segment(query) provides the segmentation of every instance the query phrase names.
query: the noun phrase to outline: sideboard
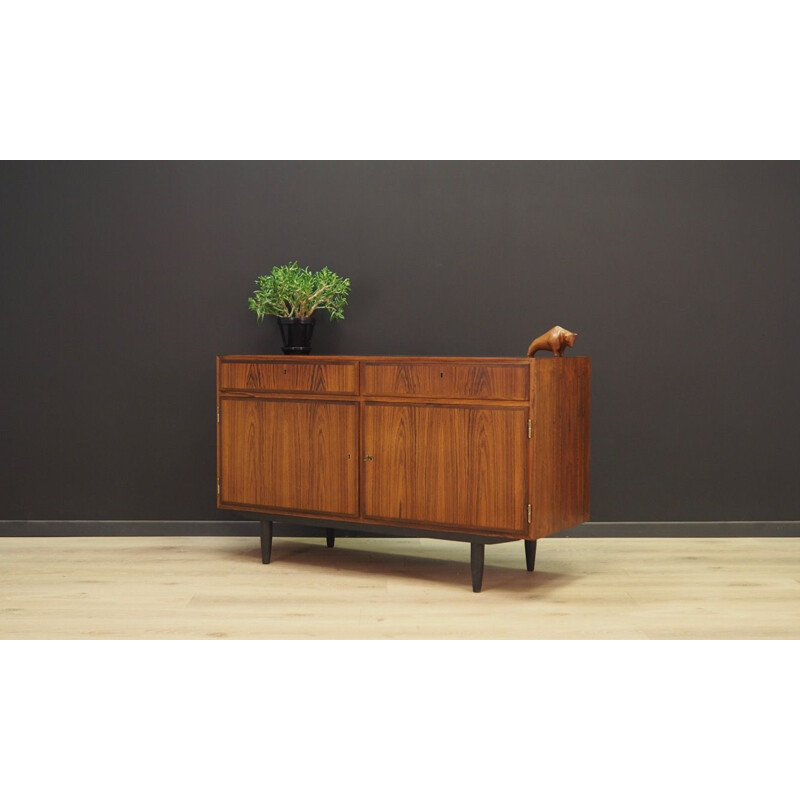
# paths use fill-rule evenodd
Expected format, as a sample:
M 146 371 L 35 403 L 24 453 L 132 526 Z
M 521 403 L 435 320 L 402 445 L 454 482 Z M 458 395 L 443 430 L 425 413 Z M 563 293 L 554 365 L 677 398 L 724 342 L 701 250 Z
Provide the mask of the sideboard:
M 262 561 L 270 563 L 274 522 L 295 522 L 322 528 L 331 548 L 338 528 L 349 535 L 414 535 L 470 542 L 473 591 L 481 591 L 485 544 L 523 540 L 528 570 L 533 572 L 537 540 L 589 519 L 590 360 L 584 357 L 492 358 L 301 356 L 222 356 L 217 358 L 217 507 L 247 513 L 261 520 Z

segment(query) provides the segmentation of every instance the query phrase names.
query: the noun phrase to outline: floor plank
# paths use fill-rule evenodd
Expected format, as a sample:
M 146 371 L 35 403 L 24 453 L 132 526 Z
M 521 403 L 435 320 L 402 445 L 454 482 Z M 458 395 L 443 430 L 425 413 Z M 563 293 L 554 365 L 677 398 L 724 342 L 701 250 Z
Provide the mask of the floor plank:
M 258 539 L 241 537 L 96 537 L 88 538 L 0 538 L 0 637 L 7 639 L 253 639 L 800 639 L 800 538 L 621 539 L 550 539 L 539 542 L 535 573 L 526 573 L 522 543 L 487 546 L 483 592 L 471 593 L 468 545 L 437 540 L 337 539 L 335 548 L 327 549 L 324 539 L 275 539 L 272 565 L 261 565 Z

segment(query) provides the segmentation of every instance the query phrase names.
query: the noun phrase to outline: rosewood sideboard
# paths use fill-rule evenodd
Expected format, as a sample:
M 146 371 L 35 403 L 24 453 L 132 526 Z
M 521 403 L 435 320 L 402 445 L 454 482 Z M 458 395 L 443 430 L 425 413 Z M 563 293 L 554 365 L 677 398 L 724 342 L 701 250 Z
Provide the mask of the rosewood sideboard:
M 533 571 L 537 540 L 589 519 L 590 359 L 583 357 L 539 358 L 471 358 L 299 356 L 223 356 L 217 358 L 217 507 L 244 512 L 261 520 L 262 562 L 270 562 L 274 522 L 292 522 L 321 527 L 331 548 L 338 529 L 345 529 L 348 536 L 413 535 L 470 542 L 473 591 L 481 589 L 485 544 L 523 540 L 528 571 Z

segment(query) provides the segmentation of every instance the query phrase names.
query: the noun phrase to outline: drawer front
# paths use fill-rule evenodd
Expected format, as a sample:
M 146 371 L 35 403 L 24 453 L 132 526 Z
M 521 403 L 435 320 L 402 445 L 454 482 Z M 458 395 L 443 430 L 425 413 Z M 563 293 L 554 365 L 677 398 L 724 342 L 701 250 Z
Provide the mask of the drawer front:
M 355 362 L 345 363 L 330 363 L 309 361 L 304 357 L 297 357 L 303 359 L 301 364 L 296 360 L 260 362 L 220 362 L 219 385 L 220 391 L 234 391 L 351 394 L 357 393 L 357 366 Z
M 406 396 L 453 399 L 486 399 L 527 401 L 529 396 L 529 365 L 520 365 L 433 363 L 375 363 L 365 362 L 362 366 L 362 391 L 364 395 L 397 397 Z

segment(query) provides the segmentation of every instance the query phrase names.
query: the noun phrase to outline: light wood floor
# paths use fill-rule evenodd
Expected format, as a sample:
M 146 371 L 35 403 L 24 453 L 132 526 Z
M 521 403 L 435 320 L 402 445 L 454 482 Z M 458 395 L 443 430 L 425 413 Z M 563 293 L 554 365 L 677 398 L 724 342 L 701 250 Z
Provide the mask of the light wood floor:
M 522 543 L 487 546 L 483 592 L 471 592 L 468 544 L 432 540 L 337 540 L 335 549 L 327 549 L 323 539 L 275 539 L 272 565 L 261 565 L 258 538 L 0 538 L 0 639 L 143 639 L 260 638 L 615 639 L 674 638 L 709 639 L 800 639 L 800 538 L 721 539 L 550 539 L 539 542 L 535 573 L 526 573 Z

